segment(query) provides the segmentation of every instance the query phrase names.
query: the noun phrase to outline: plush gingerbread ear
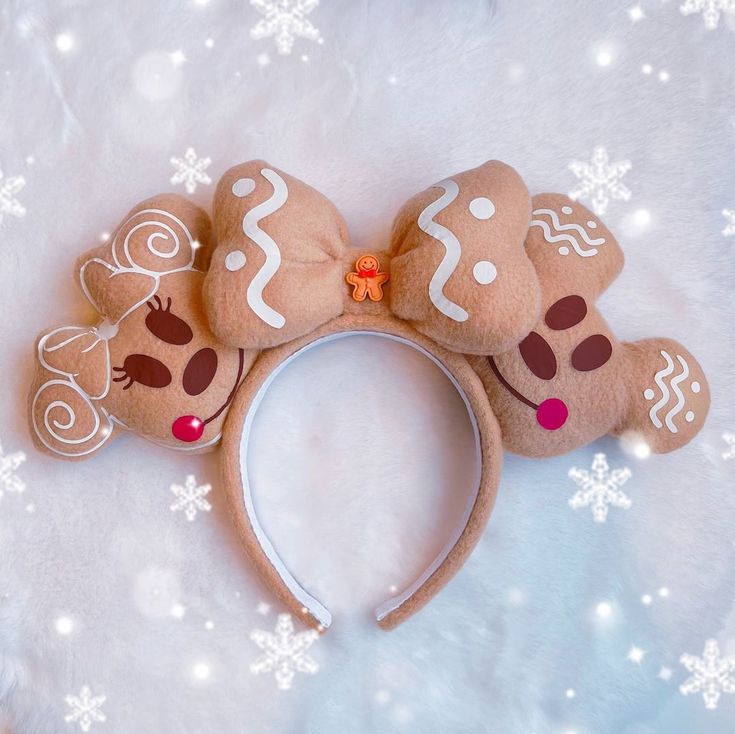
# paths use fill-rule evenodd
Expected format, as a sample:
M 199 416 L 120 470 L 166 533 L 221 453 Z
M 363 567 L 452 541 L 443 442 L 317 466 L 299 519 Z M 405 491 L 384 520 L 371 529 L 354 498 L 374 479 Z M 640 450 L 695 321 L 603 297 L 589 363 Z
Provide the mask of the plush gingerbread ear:
M 103 318 L 115 323 L 156 292 L 161 275 L 191 269 L 206 269 L 211 252 L 211 227 L 207 213 L 179 195 L 166 194 L 154 197 L 142 202 L 132 209 L 107 243 L 84 254 L 78 259 L 77 264 L 81 287 L 88 299 Z
M 625 416 L 614 432 L 620 434 L 630 431 L 640 436 L 654 452 L 661 453 L 669 452 L 686 444 L 699 432 L 707 416 L 710 400 L 709 387 L 701 367 L 694 357 L 683 347 L 672 339 L 654 338 L 624 345 L 626 366 L 624 370 L 628 387 L 628 404 Z
M 530 198 L 526 186 L 513 168 L 499 161 L 489 161 L 478 167 L 446 179 L 410 199 L 398 213 L 393 226 L 391 253 L 391 308 L 396 315 L 411 322 L 415 328 L 452 350 L 467 353 L 492 354 L 509 349 L 526 336 L 538 318 L 540 299 L 537 275 L 524 250 L 524 242 L 530 218 Z
M 612 234 L 598 217 L 578 202 L 573 201 L 564 194 L 546 193 L 532 197 L 532 216 L 526 240 L 526 251 L 538 272 L 541 286 L 547 300 L 570 293 L 574 293 L 593 303 L 619 274 L 624 264 L 623 252 Z
M 63 327 L 48 331 L 41 336 L 36 345 L 38 364 L 30 395 L 30 416 L 33 438 L 39 448 L 59 457 L 70 459 L 85 458 L 93 453 L 109 440 L 113 433 L 113 422 L 99 401 L 108 394 L 110 377 L 110 358 L 106 338 L 93 327 Z
M 257 349 L 275 346 L 303 335 L 342 313 L 344 288 L 342 258 L 348 239 L 346 224 L 332 203 L 315 189 L 262 161 L 253 161 L 233 167 L 225 173 L 218 184 L 214 204 L 214 215 L 217 243 L 204 287 L 204 300 L 211 328 L 222 342 L 234 346 Z

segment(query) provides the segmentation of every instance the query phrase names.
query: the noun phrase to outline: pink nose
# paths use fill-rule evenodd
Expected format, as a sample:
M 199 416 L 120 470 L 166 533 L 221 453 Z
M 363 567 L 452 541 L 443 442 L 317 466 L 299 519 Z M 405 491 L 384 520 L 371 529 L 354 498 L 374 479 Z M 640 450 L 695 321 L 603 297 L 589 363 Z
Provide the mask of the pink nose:
M 561 400 L 557 398 L 550 398 L 545 400 L 537 407 L 536 418 L 538 422 L 544 429 L 552 431 L 561 428 L 565 423 L 568 417 L 568 409 L 565 403 Z
M 172 434 L 179 440 L 185 442 L 193 442 L 199 440 L 204 432 L 205 424 L 198 417 L 191 415 L 178 417 L 172 424 Z

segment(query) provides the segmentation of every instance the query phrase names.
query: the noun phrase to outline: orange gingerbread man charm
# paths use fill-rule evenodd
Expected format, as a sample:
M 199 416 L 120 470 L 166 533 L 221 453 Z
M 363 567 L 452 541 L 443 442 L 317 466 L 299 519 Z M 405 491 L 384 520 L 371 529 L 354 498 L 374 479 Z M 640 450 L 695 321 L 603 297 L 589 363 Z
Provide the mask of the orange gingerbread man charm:
M 360 257 L 355 264 L 356 271 L 346 274 L 346 280 L 353 288 L 352 296 L 355 301 L 362 302 L 367 296 L 372 301 L 381 301 L 383 297 L 382 285 L 389 281 L 389 274 L 380 271 L 380 265 L 378 260 L 373 254 L 367 254 Z

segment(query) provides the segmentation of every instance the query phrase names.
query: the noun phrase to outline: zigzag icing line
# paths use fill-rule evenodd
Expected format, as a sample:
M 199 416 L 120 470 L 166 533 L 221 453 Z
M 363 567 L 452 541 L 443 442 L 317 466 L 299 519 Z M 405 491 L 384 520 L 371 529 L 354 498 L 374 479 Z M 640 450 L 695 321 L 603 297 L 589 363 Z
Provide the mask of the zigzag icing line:
M 248 305 L 260 319 L 272 327 L 280 329 L 285 325 L 285 317 L 280 313 L 265 303 L 262 296 L 263 290 L 277 272 L 281 264 L 281 255 L 277 243 L 264 231 L 259 226 L 260 220 L 280 209 L 288 199 L 288 189 L 284 180 L 275 171 L 266 168 L 261 170 L 261 174 L 270 182 L 274 190 L 270 198 L 247 212 L 242 223 L 243 231 L 265 254 L 265 261 L 248 286 L 246 297 Z
M 443 289 L 449 279 L 456 269 L 461 256 L 461 246 L 459 241 L 451 230 L 434 221 L 433 217 L 450 205 L 456 198 L 459 192 L 459 186 L 451 179 L 446 179 L 435 185 L 445 190 L 441 197 L 427 206 L 420 214 L 418 218 L 418 225 L 421 230 L 441 243 L 445 249 L 444 257 L 434 272 L 429 285 L 429 297 L 435 307 L 444 315 L 458 322 L 464 322 L 469 318 L 469 314 L 444 294 Z
M 680 355 L 676 355 L 677 359 L 682 367 L 682 372 L 671 381 L 671 388 L 678 399 L 677 403 L 668 413 L 665 418 L 666 425 L 673 434 L 677 433 L 678 429 L 673 422 L 673 417 L 680 413 L 685 403 L 685 398 L 678 385 L 689 376 L 689 368 L 685 359 Z
M 670 393 L 663 379 L 673 373 L 674 369 L 674 363 L 669 354 L 665 350 L 661 350 L 661 354 L 664 358 L 666 362 L 666 367 L 657 372 L 654 377 L 654 381 L 661 391 L 662 396 L 651 408 L 649 412 L 649 416 L 653 424 L 656 428 L 660 428 L 664 425 L 658 417 L 658 411 L 667 404 L 670 397 Z
M 591 257 L 597 254 L 596 247 L 605 243 L 605 238 L 590 239 L 586 230 L 576 223 L 560 224 L 557 213 L 549 209 L 537 209 L 532 212 L 536 215 L 549 215 L 557 234 L 553 234 L 548 222 L 538 219 L 532 220 L 529 226 L 539 226 L 542 230 L 546 241 L 552 244 L 565 241 L 569 243 L 577 254 L 582 257 Z M 590 249 L 583 249 L 578 240 L 572 235 L 565 232 L 576 232 L 581 236 L 584 242 L 591 246 Z
M 603 245 L 606 241 L 604 237 L 600 237 L 595 239 L 590 239 L 588 233 L 581 225 L 574 223 L 561 224 L 556 211 L 549 209 L 538 209 L 533 211 L 533 215 L 549 215 L 552 224 L 555 230 L 560 232 L 571 231 L 576 231 L 581 236 L 585 243 L 591 246 Z

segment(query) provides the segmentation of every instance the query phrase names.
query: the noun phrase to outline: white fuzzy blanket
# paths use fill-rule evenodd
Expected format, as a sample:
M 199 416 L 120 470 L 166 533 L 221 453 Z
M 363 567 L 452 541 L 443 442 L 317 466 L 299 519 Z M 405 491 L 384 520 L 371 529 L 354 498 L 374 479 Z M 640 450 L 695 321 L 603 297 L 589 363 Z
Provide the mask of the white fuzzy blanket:
M 735 209 L 735 16 L 723 14 L 709 31 L 701 14 L 680 14 L 681 1 L 409 0 L 325 0 L 308 15 L 324 43 L 297 38 L 290 55 L 278 55 L 273 38 L 253 40 L 248 32 L 263 16 L 245 0 L 5 0 L 0 5 L 0 224 L 0 440 L 6 457 L 24 451 L 27 459 L 14 472 L 26 488 L 0 497 L 0 731 L 17 734 L 87 731 L 97 734 L 421 733 L 564 734 L 723 734 L 735 730 L 735 696 L 724 692 L 715 709 L 706 709 L 701 693 L 679 693 L 689 674 L 678 658 L 685 652 L 701 657 L 706 639 L 717 640 L 721 655 L 735 656 L 735 463 L 724 460 L 723 431 L 735 429 L 734 255 L 722 209 Z M 260 156 L 323 190 L 343 212 L 359 247 L 384 247 L 393 215 L 404 199 L 444 176 L 496 157 L 515 165 L 533 191 L 570 191 L 577 183 L 568 162 L 589 159 L 595 146 L 605 146 L 612 160 L 633 163 L 623 180 L 632 197 L 610 201 L 604 217 L 626 249 L 627 267 L 601 305 L 622 339 L 667 334 L 690 346 L 708 373 L 714 398 L 710 419 L 696 442 L 674 455 L 638 460 L 607 439 L 555 461 L 507 458 L 498 502 L 485 537 L 461 573 L 426 610 L 393 633 L 381 633 L 370 618 L 372 608 L 413 576 L 443 542 L 466 497 L 471 450 L 458 396 L 435 368 L 404 346 L 361 337 L 330 344 L 298 361 L 276 382 L 261 410 L 253 442 L 257 498 L 266 525 L 295 574 L 335 612 L 334 628 L 308 648 L 318 673 L 296 672 L 289 690 L 279 690 L 273 674 L 250 672 L 261 652 L 249 633 L 274 629 L 280 610 L 239 550 L 218 480 L 217 455 L 187 459 L 128 436 L 88 462 L 72 465 L 42 457 L 30 445 L 25 415 L 34 336 L 49 324 L 80 322 L 92 316 L 71 278 L 72 262 L 139 199 L 172 188 L 170 158 L 194 146 L 213 181 L 235 162 Z M 576 487 L 566 474 L 574 466 L 588 469 L 597 451 L 614 467 L 630 466 L 630 510 L 612 508 L 605 524 L 566 504 Z M 190 521 L 168 507 L 188 474 L 214 486 L 207 497 L 213 508 Z M 369 411 L 350 412 L 350 403 L 367 390 L 378 396 Z M 213 187 L 200 181 L 192 198 L 208 207 Z M 93 699 L 83 717 L 83 685 Z

